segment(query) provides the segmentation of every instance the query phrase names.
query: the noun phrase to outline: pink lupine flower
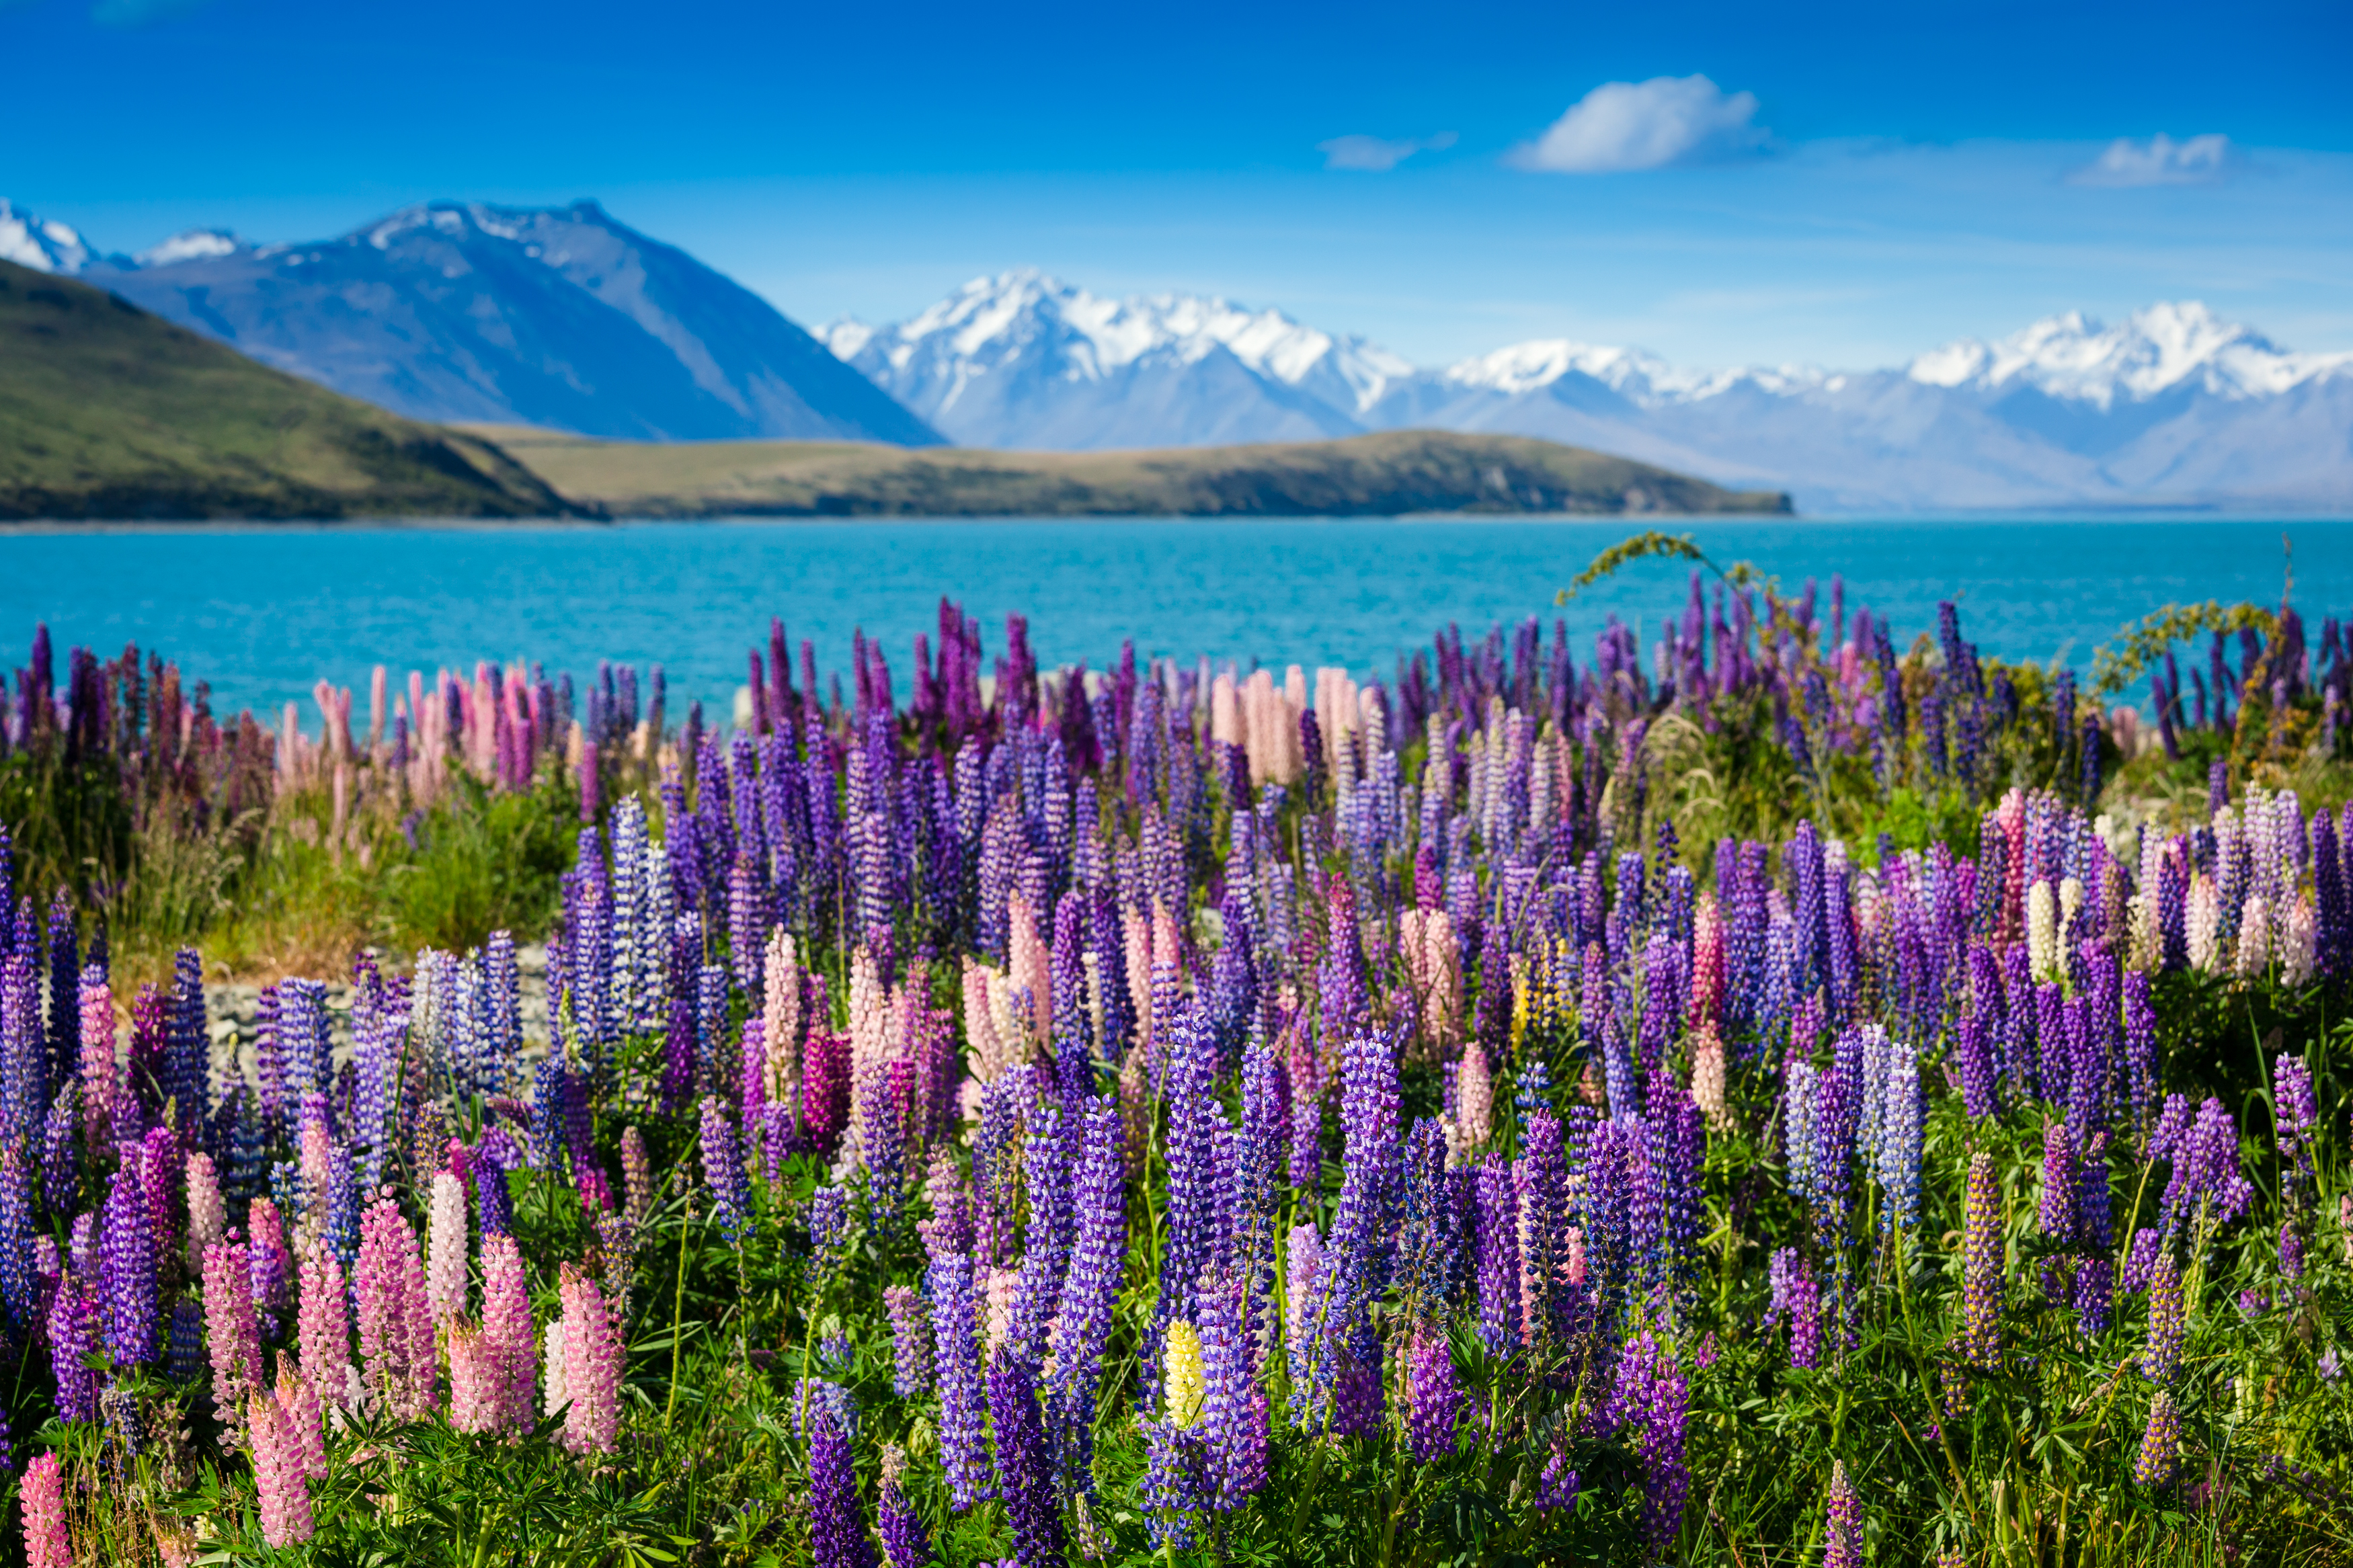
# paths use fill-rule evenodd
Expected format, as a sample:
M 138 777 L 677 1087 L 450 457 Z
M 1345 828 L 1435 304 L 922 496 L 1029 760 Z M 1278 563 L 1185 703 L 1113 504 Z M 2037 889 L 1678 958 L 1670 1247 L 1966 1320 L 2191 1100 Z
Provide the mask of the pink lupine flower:
M 611 1452 L 617 1447 L 619 1412 L 617 1397 L 622 1352 L 619 1338 L 594 1280 L 569 1264 L 563 1271 L 560 1291 L 565 1321 L 565 1374 L 572 1403 L 564 1431 L 565 1447 L 578 1454 Z
M 509 1428 L 526 1428 L 533 1424 L 533 1386 L 535 1379 L 534 1329 L 523 1265 L 512 1237 L 494 1236 L 484 1238 L 481 1258 L 484 1279 L 484 1306 L 481 1331 L 497 1377 L 499 1426 Z
M 303 1258 L 301 1268 L 301 1292 L 297 1328 L 301 1363 L 311 1384 L 325 1399 L 341 1406 L 349 1400 L 353 1380 L 345 1277 L 335 1257 L 321 1249 Z
M 322 1404 L 319 1393 L 289 1357 L 280 1356 L 275 1397 L 302 1474 L 311 1480 L 323 1479 L 328 1472 L 324 1441 Z
M 63 1505 L 61 1470 L 59 1458 L 54 1452 L 41 1454 L 27 1468 L 20 1486 L 19 1494 L 28 1568 L 71 1568 L 72 1558 Z
M 213 1398 L 223 1417 L 232 1419 L 248 1393 L 260 1386 L 262 1375 L 258 1323 L 250 1283 L 249 1248 L 244 1244 L 216 1243 L 206 1248 L 202 1260 L 206 1330 L 214 1376 Z
M 415 1233 L 389 1198 L 370 1206 L 363 1222 L 357 1279 L 360 1342 L 367 1388 L 395 1416 L 413 1420 L 433 1406 L 436 1394 L 436 1369 L 432 1318 L 426 1294 L 424 1267 Z
M 102 1148 L 112 1142 L 119 1093 L 119 1071 L 116 1054 L 114 1005 L 103 971 L 94 966 L 84 971 L 79 988 L 81 1100 L 86 1142 L 90 1148 Z
M 227 1215 L 212 1157 L 200 1152 L 188 1155 L 185 1169 L 188 1228 L 185 1251 L 189 1272 L 201 1276 L 206 1248 L 225 1239 Z
M 432 1321 L 438 1325 L 463 1313 L 467 1305 L 468 1285 L 467 1192 L 459 1177 L 446 1171 L 433 1176 L 428 1226 L 427 1295 Z
M 267 1391 L 256 1393 L 248 1402 L 247 1419 L 256 1478 L 264 1541 L 274 1549 L 308 1542 L 314 1531 L 304 1457 L 293 1419 Z
M 479 1328 L 461 1322 L 451 1325 L 448 1343 L 450 1381 L 450 1422 L 455 1430 L 470 1433 L 496 1432 L 503 1427 L 506 1406 L 506 1370 L 496 1348 Z

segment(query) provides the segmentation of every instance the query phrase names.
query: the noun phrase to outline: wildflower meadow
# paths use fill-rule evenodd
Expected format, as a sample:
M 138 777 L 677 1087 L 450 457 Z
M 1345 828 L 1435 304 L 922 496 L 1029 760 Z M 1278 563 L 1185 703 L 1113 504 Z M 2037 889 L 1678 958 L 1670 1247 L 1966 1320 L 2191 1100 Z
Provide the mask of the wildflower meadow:
M 2353 1563 L 2353 1191 L 2347 1150 L 2353 932 L 2353 628 L 2280 605 L 2159 609 L 2079 670 L 1980 657 L 1950 604 L 1933 626 L 1895 627 L 1843 592 L 1697 561 L 1654 626 L 1448 628 L 1389 675 L 1120 655 L 1106 671 L 1040 668 L 1018 616 L 996 636 L 948 601 L 903 666 L 860 636 L 843 671 L 773 626 L 728 712 L 671 701 L 660 670 L 481 665 L 232 720 L 160 656 L 33 649 L 0 703 L 0 1360 L 9 1552 L 37 1568 L 74 1563 L 590 1564 L 1261 1563 L 2209 1564 Z M 1605 553 L 1571 588 L 1645 558 L 1698 553 L 1656 534 Z

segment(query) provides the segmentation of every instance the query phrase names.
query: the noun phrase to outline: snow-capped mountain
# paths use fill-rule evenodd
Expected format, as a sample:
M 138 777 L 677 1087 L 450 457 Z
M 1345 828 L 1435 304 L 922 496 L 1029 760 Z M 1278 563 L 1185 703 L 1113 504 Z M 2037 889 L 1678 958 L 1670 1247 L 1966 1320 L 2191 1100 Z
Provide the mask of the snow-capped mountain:
M 1917 357 L 1907 370 L 1913 381 L 1992 395 L 2027 385 L 2052 397 L 2109 408 L 2119 400 L 2144 402 L 2187 386 L 2229 400 L 2276 396 L 2308 382 L 2353 370 L 2353 353 L 2303 354 L 2284 351 L 2249 327 L 2224 321 L 2200 301 L 2152 305 L 2109 329 L 2076 311 L 2045 319 L 1992 344 L 1967 338 Z
M 837 352 L 958 440 L 997 447 L 1139 447 L 1299 438 L 1412 426 L 1535 436 L 1614 452 L 1731 484 L 1790 489 L 1802 507 L 1848 510 L 2110 506 L 2343 507 L 2353 503 L 2353 353 L 2295 353 L 2194 302 L 2158 304 L 2111 328 L 2077 314 L 2052 317 L 1993 342 L 1965 339 L 1920 355 L 1905 368 L 1839 373 L 1806 366 L 1684 370 L 1634 349 L 1551 340 L 1521 342 L 1437 370 L 1416 370 L 1376 345 L 1303 326 L 1278 311 L 1175 294 L 1112 301 L 1030 271 L 978 281 L 897 328 L 840 321 L 818 332 Z
M 219 230 L 189 230 L 132 258 L 84 262 L 83 276 L 147 309 L 275 366 L 417 419 L 532 424 L 599 436 L 657 439 L 763 437 L 934 443 L 938 436 L 764 300 L 678 249 L 648 238 L 586 202 L 544 211 L 444 203 L 414 205 L 333 241 L 254 247 Z
M 0 198 L 0 258 L 39 271 L 70 274 L 79 272 L 92 260 L 92 253 L 77 231 L 62 222 L 44 219 L 15 207 L 9 201 Z
M 1109 300 L 1029 268 L 977 279 L 905 323 L 883 329 L 844 319 L 817 330 L 834 352 L 950 437 L 972 445 L 1087 448 L 1315 438 L 1356 433 L 1389 386 L 1415 373 L 1408 363 L 1357 338 L 1343 338 L 1305 327 L 1275 310 L 1250 310 L 1220 299 L 1171 294 Z

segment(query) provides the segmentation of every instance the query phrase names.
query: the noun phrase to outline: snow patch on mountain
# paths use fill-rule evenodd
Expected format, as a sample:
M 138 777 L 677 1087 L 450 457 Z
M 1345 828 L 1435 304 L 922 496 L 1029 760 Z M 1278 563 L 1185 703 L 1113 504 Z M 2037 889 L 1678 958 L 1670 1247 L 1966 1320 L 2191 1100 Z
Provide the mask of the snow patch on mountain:
M 76 230 L 62 222 L 44 219 L 17 208 L 5 199 L 0 199 L 0 258 L 41 272 L 76 274 L 89 265 L 95 256 Z

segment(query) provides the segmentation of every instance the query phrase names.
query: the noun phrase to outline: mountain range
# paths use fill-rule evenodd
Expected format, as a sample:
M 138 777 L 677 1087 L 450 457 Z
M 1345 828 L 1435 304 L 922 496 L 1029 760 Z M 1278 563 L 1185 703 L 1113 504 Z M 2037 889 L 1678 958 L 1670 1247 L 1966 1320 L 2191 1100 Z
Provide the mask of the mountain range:
M 837 439 L 1076 451 L 1326 440 L 1407 427 L 1537 437 L 1694 474 L 1723 486 L 1789 492 L 1809 511 L 2153 508 L 2311 510 L 2353 509 L 2353 353 L 2295 353 L 2195 302 L 2158 303 L 2112 325 L 2063 313 L 1990 342 L 1965 338 L 1890 369 L 1678 368 L 1637 350 L 1557 340 L 1520 342 L 1441 368 L 1419 368 L 1372 342 L 1211 296 L 1169 293 L 1113 300 L 1031 269 L 976 279 L 908 321 L 880 327 L 844 318 L 807 331 L 733 280 L 584 203 L 547 210 L 438 202 L 411 207 L 332 241 L 259 247 L 220 231 L 190 230 L 134 256 L 100 256 L 68 225 L 0 204 L 0 259 L 85 279 L 273 366 L 416 419 L 543 427 L 613 439 Z
M 941 437 L 757 296 L 685 254 L 619 224 L 591 201 L 549 210 L 437 202 L 410 207 L 339 238 L 309 244 L 254 246 L 221 231 L 191 230 L 134 257 L 97 257 L 69 226 L 0 205 L 0 258 L 82 278 L 175 323 L 226 342 L 263 363 L 417 420 L 540 425 L 592 435 L 647 440 L 765 437 L 935 444 Z
M 1522 342 L 1438 370 L 1419 369 L 1374 344 L 1211 298 L 1167 294 L 1109 300 L 1031 269 L 976 280 L 921 314 L 889 328 L 842 319 L 816 329 L 835 352 L 955 441 L 975 446 L 1087 447 L 1325 437 L 1410 426 L 1535 436 L 1693 472 L 1721 484 L 1789 489 L 1806 510 L 1925 510 L 2039 507 L 2341 508 L 2353 503 L 2353 353 L 2296 354 L 2194 302 L 2157 304 L 2112 327 L 2074 313 L 2049 318 L 1997 342 L 1958 341 L 1897 368 L 1842 374 L 1800 367 L 1684 371 L 1634 350 L 1556 340 Z

